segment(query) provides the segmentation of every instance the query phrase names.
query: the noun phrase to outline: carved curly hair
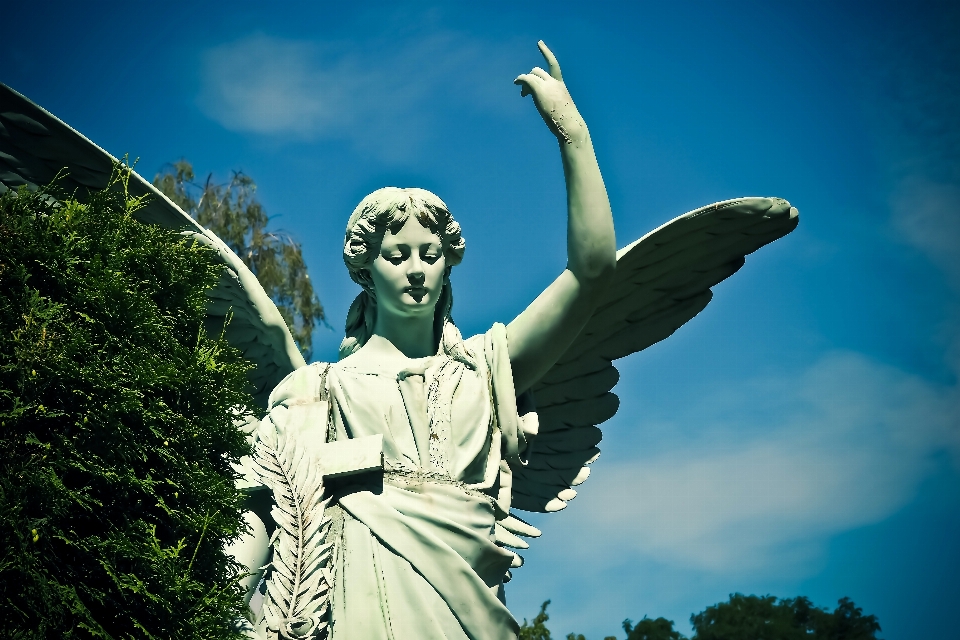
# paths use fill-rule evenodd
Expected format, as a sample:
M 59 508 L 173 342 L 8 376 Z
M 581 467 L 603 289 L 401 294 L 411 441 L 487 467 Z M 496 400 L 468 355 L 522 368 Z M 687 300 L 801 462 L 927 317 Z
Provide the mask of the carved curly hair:
M 352 279 L 363 288 L 349 309 L 339 355 L 343 359 L 361 348 L 372 334 L 376 319 L 376 294 L 369 268 L 379 252 L 384 235 L 388 229 L 397 232 L 413 214 L 420 224 L 441 238 L 446 265 L 443 287 L 437 302 L 434 319 L 435 334 L 438 338 L 438 353 L 443 353 L 474 368 L 476 364 L 464 346 L 462 337 L 451 316 L 453 297 L 449 276 L 452 268 L 461 262 L 465 247 L 459 224 L 454 220 L 445 203 L 432 192 L 416 188 L 384 187 L 366 196 L 355 209 L 348 222 L 344 242 L 343 258 Z

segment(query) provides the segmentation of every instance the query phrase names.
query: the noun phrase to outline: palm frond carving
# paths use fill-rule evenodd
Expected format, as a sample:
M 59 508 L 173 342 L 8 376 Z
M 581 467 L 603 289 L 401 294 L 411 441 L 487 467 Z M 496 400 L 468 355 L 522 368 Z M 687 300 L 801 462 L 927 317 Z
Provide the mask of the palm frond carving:
M 329 593 L 333 583 L 330 567 L 333 543 L 325 541 L 331 520 L 323 515 L 330 498 L 324 499 L 323 477 L 318 464 L 292 434 L 283 434 L 271 429 L 262 430 L 254 445 L 253 466 L 265 485 L 272 489 L 276 504 L 272 512 L 277 528 L 272 537 L 273 557 L 268 569 L 267 588 L 260 628 L 265 627 L 267 637 L 288 640 L 322 639 L 327 636 Z

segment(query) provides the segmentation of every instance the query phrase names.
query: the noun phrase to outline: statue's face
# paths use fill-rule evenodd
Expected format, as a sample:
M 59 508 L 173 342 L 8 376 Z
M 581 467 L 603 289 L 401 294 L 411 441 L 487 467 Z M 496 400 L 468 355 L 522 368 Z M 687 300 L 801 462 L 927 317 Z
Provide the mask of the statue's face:
M 378 310 L 394 315 L 407 316 L 426 316 L 432 319 L 434 310 L 442 288 L 446 263 L 441 238 L 430 230 L 423 227 L 412 214 L 397 233 L 386 230 L 379 253 L 369 268 L 376 294 Z

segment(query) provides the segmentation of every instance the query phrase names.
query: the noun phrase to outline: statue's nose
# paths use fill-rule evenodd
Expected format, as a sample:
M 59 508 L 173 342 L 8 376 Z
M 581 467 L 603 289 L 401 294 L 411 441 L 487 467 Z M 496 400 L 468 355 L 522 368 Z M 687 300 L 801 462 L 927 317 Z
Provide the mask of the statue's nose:
M 425 274 L 421 271 L 416 271 L 408 274 L 408 278 L 412 285 L 413 284 L 418 285 L 423 283 L 425 279 Z

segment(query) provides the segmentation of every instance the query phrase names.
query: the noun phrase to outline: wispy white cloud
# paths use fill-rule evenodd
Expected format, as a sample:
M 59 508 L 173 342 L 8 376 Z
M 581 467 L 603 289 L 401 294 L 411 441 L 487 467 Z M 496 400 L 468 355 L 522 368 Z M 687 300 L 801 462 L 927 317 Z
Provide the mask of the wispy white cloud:
M 905 240 L 925 253 L 947 276 L 949 282 L 956 290 L 960 290 L 960 224 L 960 183 L 943 183 L 914 175 L 903 179 L 892 197 L 892 211 L 895 226 Z
M 960 121 L 956 118 L 960 110 L 960 40 L 953 37 L 955 21 L 947 19 L 930 25 L 923 38 L 917 38 L 907 31 L 891 30 L 862 53 L 867 59 L 882 56 L 890 60 L 892 64 L 870 67 L 874 71 L 863 78 L 864 111 L 872 119 L 876 145 L 891 181 L 890 200 L 893 228 L 905 241 L 924 252 L 946 275 L 955 292 L 960 288 L 960 208 Z
M 393 41 L 320 42 L 284 39 L 257 33 L 213 48 L 203 53 L 199 104 L 206 114 L 228 129 L 284 139 L 338 138 L 351 140 L 358 146 L 382 156 L 392 156 L 414 149 L 435 131 L 430 131 L 431 119 L 438 113 L 437 106 L 470 114 L 478 110 L 505 113 L 518 108 L 512 84 L 514 45 L 489 43 L 450 32 L 439 31 Z
M 548 544 L 568 561 L 602 566 L 621 562 L 627 557 L 727 576 L 801 576 L 816 573 L 824 543 L 835 534 L 882 520 L 910 502 L 938 452 L 951 451 L 960 459 L 960 394 L 957 387 L 940 386 L 853 353 L 830 353 L 796 379 L 762 380 L 725 388 L 724 395 L 703 399 L 689 415 L 677 416 L 677 420 L 700 420 L 704 425 L 703 438 L 628 463 L 600 464 L 566 514 L 563 536 Z
M 322 69 L 318 66 L 319 47 L 309 42 L 284 40 L 256 35 L 208 50 L 203 56 L 201 105 L 210 116 L 229 129 L 264 134 L 310 134 L 335 128 L 347 116 L 342 93 L 344 89 L 359 90 L 354 86 L 345 86 L 351 77 L 349 63 L 328 63 L 328 68 Z

